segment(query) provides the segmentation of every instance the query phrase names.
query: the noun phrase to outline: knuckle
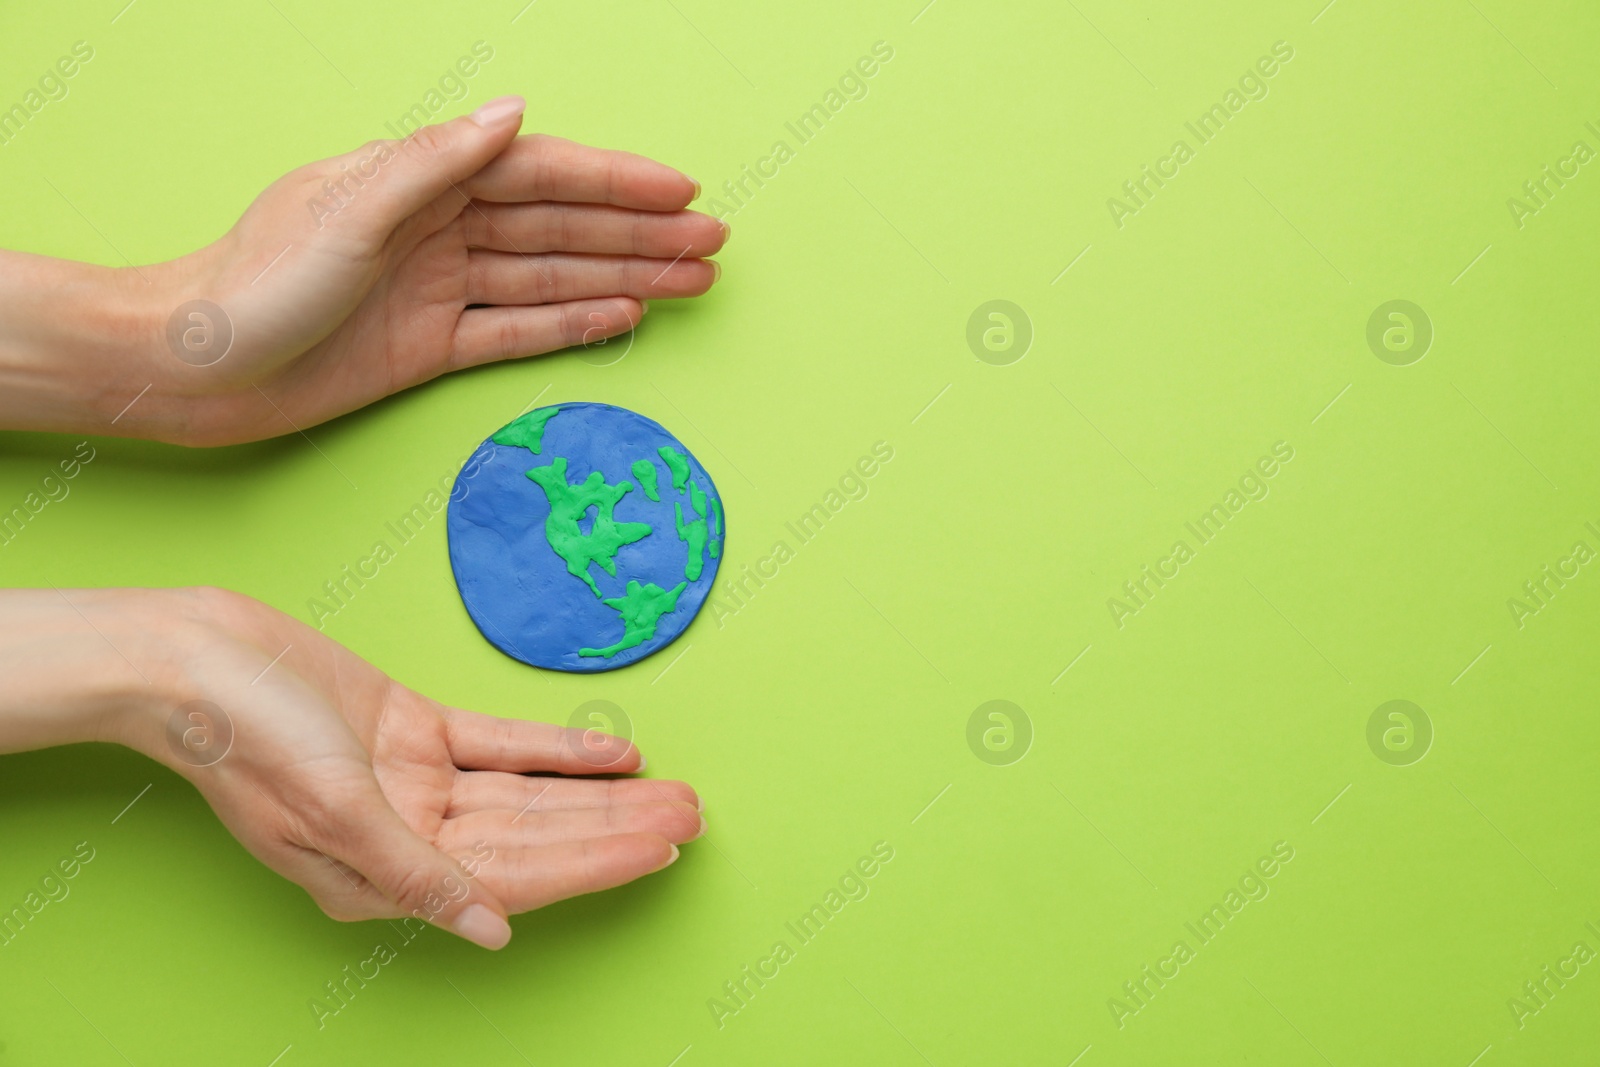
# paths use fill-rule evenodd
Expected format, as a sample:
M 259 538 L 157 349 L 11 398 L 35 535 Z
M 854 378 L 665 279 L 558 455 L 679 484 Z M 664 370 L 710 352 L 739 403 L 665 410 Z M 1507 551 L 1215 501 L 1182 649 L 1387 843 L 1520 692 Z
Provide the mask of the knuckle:
M 418 129 L 406 142 L 407 150 L 411 152 L 421 164 L 430 165 L 437 163 L 444 154 L 449 139 L 440 126 L 425 126 Z
M 501 751 L 509 751 L 514 750 L 518 737 L 517 725 L 515 721 L 508 719 L 500 719 L 495 722 L 494 729 L 495 733 L 494 742 Z
M 522 335 L 515 318 L 508 310 L 502 309 L 498 331 L 498 350 L 503 355 L 509 356 L 521 354 L 523 348 Z
M 574 247 L 572 229 L 572 212 L 568 210 L 561 210 L 556 213 L 558 231 L 558 243 L 553 246 L 563 249 L 570 249 Z
M 584 315 L 580 307 L 576 305 L 569 305 L 562 308 L 560 332 L 564 345 L 570 347 L 582 342 L 587 325 Z
M 548 303 L 558 299 L 555 282 L 551 275 L 543 268 L 544 258 L 532 255 L 524 256 L 524 265 L 531 274 L 531 287 L 535 303 Z
M 337 178 L 348 172 L 384 159 L 395 150 L 395 143 L 384 139 L 375 139 L 367 142 L 359 148 L 345 156 L 326 161 L 321 167 L 324 177 Z
M 186 592 L 197 613 L 208 618 L 232 619 L 248 613 L 256 608 L 258 602 L 244 594 L 216 586 L 205 585 L 188 588 Z
M 442 907 L 440 902 L 446 898 L 442 884 L 443 880 L 432 870 L 420 868 L 408 868 L 398 872 L 390 888 L 397 904 L 407 912 L 415 914 L 420 911 L 431 919 Z
M 583 884 L 593 884 L 598 881 L 597 875 L 601 868 L 602 858 L 598 852 L 596 839 L 591 838 L 585 840 L 582 845 L 577 863 L 577 867 Z

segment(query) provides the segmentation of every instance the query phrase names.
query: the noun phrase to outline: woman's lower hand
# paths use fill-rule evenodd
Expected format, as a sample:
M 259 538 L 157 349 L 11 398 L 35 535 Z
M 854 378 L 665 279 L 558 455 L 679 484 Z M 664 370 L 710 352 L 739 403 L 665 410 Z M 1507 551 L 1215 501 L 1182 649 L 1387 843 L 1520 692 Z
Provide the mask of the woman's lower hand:
M 505 918 L 572 896 L 621 885 L 669 865 L 704 826 L 697 794 L 683 782 L 579 776 L 639 772 L 645 759 L 629 741 L 594 732 L 484 715 L 443 705 L 412 691 L 320 633 L 250 598 L 217 589 L 176 590 L 12 591 L 0 594 L 0 659 L 18 705 L 0 698 L 0 752 L 89 738 L 120 741 L 167 764 L 193 782 L 232 833 L 264 864 L 305 888 L 326 913 L 340 921 L 415 916 L 491 949 L 502 947 L 512 935 Z M 77 695 L 54 709 L 38 704 L 52 684 L 29 671 L 72 671 Z

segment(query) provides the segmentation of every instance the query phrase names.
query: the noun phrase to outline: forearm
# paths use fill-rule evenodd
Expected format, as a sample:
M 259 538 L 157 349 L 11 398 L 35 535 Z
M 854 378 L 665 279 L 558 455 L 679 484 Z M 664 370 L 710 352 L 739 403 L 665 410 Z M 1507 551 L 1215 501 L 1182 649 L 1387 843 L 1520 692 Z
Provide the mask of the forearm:
M 117 269 L 0 250 L 0 429 L 31 430 L 117 435 L 136 433 L 137 419 L 117 417 L 154 377 L 152 353 L 161 340 L 163 325 L 156 309 L 161 268 Z
M 147 748 L 155 732 L 150 727 L 181 690 L 178 664 L 169 652 L 174 637 L 171 612 L 163 603 L 172 595 L 159 591 L 125 590 L 0 590 L 0 754 L 86 741 L 112 741 Z

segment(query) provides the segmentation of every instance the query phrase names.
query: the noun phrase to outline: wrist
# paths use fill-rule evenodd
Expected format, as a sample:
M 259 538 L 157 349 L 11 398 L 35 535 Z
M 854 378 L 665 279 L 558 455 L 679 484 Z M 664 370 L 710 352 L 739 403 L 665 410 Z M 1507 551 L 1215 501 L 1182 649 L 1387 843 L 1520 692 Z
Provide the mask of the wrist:
M 93 741 L 120 742 L 150 752 L 149 744 L 135 744 L 151 735 L 147 723 L 158 720 L 182 690 L 182 664 L 171 655 L 172 614 L 165 591 L 28 589 L 0 591 L 0 674 L 7 682 L 0 690 L 0 753 Z
M 115 654 L 125 667 L 110 711 L 98 720 L 96 739 L 118 743 L 144 754 L 188 778 L 196 767 L 209 767 L 231 748 L 232 728 L 230 716 L 273 687 L 254 688 L 277 661 L 267 647 L 278 648 L 277 659 L 289 648 L 279 645 L 273 624 L 283 618 L 252 598 L 222 589 L 197 587 L 166 589 L 114 590 L 104 605 L 93 606 L 88 616 L 94 630 L 116 640 Z
M 159 386 L 165 323 L 159 311 L 169 267 L 112 268 L 20 253 L 0 252 L 0 426 L 11 429 L 127 436 L 154 436 L 149 416 L 128 405 L 149 385 Z

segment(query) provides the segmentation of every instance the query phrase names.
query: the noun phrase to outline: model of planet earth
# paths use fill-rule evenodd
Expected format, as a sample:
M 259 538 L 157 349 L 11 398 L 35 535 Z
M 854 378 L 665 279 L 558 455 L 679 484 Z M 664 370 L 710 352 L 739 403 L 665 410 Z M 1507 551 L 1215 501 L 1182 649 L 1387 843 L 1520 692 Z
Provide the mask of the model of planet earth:
M 665 647 L 684 632 L 713 589 L 725 533 L 721 500 L 708 474 L 691 453 L 658 423 L 631 411 L 606 404 L 576 403 L 537 408 L 518 417 L 484 441 L 459 473 L 448 508 L 450 558 L 463 604 L 483 636 L 507 655 L 534 666 L 573 672 L 606 671 L 631 664 Z

